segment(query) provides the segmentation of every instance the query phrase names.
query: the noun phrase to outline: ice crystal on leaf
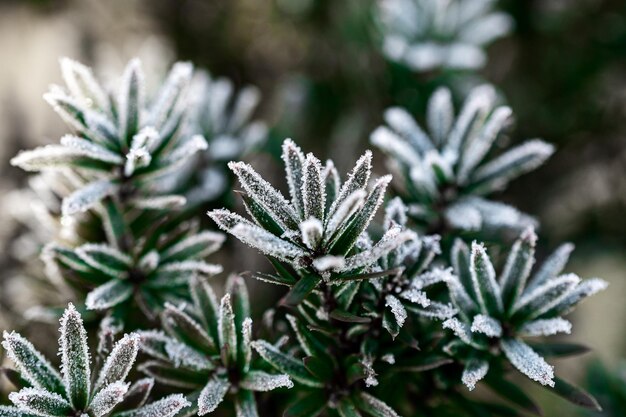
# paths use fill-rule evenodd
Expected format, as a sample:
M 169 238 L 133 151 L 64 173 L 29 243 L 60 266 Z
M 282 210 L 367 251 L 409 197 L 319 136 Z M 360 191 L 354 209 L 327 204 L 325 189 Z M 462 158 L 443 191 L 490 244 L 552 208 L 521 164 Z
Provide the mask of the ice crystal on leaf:
M 144 405 L 153 385 L 151 381 L 143 380 L 131 385 L 125 381 L 135 361 L 139 346 L 139 336 L 135 333 L 126 335 L 114 344 L 107 357 L 102 357 L 104 365 L 94 369 L 89 351 L 86 334 L 81 317 L 73 305 L 69 304 L 60 322 L 60 353 L 62 365 L 60 374 L 30 342 L 15 332 L 4 332 L 2 345 L 27 385 L 21 389 L 8 395 L 15 407 L 0 407 L 0 416 L 35 416 L 61 417 L 86 415 L 96 417 L 121 416 L 172 417 L 189 404 L 184 398 L 174 395 L 167 397 L 152 404 Z M 160 407 L 158 413 L 152 411 L 157 403 Z M 97 349 L 102 353 L 108 349 Z M 97 378 L 91 378 L 92 371 Z
M 300 299 L 312 290 L 321 279 L 336 283 L 343 276 L 350 276 L 368 271 L 380 258 L 413 237 L 413 232 L 393 228 L 376 244 L 367 250 L 361 250 L 356 243 L 364 234 L 383 200 L 385 191 L 391 178 L 387 175 L 375 180 L 372 186 L 368 188 L 371 172 L 371 152 L 366 152 L 357 162 L 343 185 L 332 161 L 327 161 L 325 167 L 312 153 L 305 156 L 292 140 L 286 139 L 283 144 L 283 158 L 290 195 L 290 201 L 265 180 L 248 164 L 241 162 L 232 162 L 228 165 L 238 178 L 245 192 L 243 200 L 252 222 L 225 209 L 212 211 L 208 214 L 222 229 L 271 258 L 286 263 L 305 278 L 298 281 L 298 291 L 290 293 Z M 260 275 L 259 279 L 281 281 L 280 277 L 274 279 Z
M 196 153 L 207 149 L 207 144 L 203 137 L 186 134 L 182 126 L 186 108 L 186 94 L 192 73 L 192 66 L 188 63 L 175 64 L 158 92 L 152 96 L 145 91 L 141 63 L 135 59 L 128 64 L 120 82 L 113 91 L 109 91 L 100 85 L 88 67 L 69 59 L 61 59 L 61 68 L 66 87 L 55 86 L 44 96 L 46 100 L 71 128 L 74 133 L 62 137 L 59 145 L 49 145 L 22 152 L 12 159 L 11 163 L 29 171 L 42 171 L 71 169 L 82 177 L 84 184 L 68 195 L 63 203 L 63 215 L 73 215 L 91 209 L 103 199 L 123 191 L 133 190 L 135 197 L 155 197 L 154 179 L 170 175 Z M 165 188 L 157 193 L 168 193 Z
M 257 416 L 255 397 L 251 392 L 263 392 L 285 387 L 290 388 L 294 385 L 287 374 L 268 374 L 252 365 L 252 326 L 247 288 L 241 276 L 231 275 L 226 285 L 226 293 L 219 302 L 211 287 L 201 278 L 192 278 L 190 285 L 193 304 L 177 306 L 168 304 L 161 315 L 162 326 L 165 331 L 140 331 L 141 349 L 153 359 L 142 364 L 139 369 L 162 384 L 182 388 L 197 400 L 193 409 L 201 416 L 216 410 L 225 398 L 232 398 L 237 408 L 249 410 L 251 416 Z M 230 396 L 228 392 L 235 392 L 239 395 Z
M 456 118 L 454 116 L 451 94 L 444 86 L 431 95 L 428 105 L 427 131 L 423 130 L 406 110 L 396 107 L 388 109 L 383 116 L 387 124 L 378 128 L 371 134 L 371 142 L 389 156 L 389 164 L 403 199 L 409 206 L 409 215 L 433 230 L 447 229 L 495 234 L 507 229 L 518 233 L 536 221 L 507 205 L 486 200 L 485 196 L 506 186 L 509 181 L 540 166 L 553 152 L 553 146 L 537 139 L 528 141 L 491 159 L 490 156 L 497 140 L 511 121 L 512 113 L 510 108 L 496 105 L 496 93 L 490 85 L 483 85 L 473 89 L 469 94 Z
M 495 0 L 381 0 L 378 13 L 383 39 L 382 51 L 389 59 L 406 65 L 415 71 L 424 72 L 443 68 L 467 70 L 474 70 L 483 67 L 486 61 L 485 47 L 495 40 L 509 34 L 513 25 L 513 19 L 505 13 L 493 11 Z
M 513 245 L 502 271 L 498 276 L 484 246 L 474 242 L 470 249 L 459 239 L 454 244 L 450 255 L 456 274 L 447 281 L 451 299 L 459 311 L 458 317 L 447 320 L 443 328 L 449 328 L 470 350 L 454 349 L 458 357 L 465 362 L 463 381 L 470 389 L 487 374 L 489 363 L 494 357 L 504 356 L 519 371 L 540 384 L 555 387 L 554 370 L 524 338 L 530 336 L 547 336 L 559 333 L 571 333 L 571 323 L 560 316 L 566 314 L 581 300 L 605 288 L 607 283 L 598 279 L 582 280 L 574 274 L 561 274 L 571 250 L 570 244 L 560 248 L 532 275 L 536 237 L 532 229 L 527 229 Z

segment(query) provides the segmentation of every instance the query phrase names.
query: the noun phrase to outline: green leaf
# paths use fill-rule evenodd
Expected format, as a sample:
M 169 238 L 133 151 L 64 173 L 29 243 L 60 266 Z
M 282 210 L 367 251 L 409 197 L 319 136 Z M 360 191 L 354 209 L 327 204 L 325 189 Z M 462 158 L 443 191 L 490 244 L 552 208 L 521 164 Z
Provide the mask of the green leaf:
M 248 196 L 242 193 L 242 197 L 246 210 L 255 221 L 264 229 L 277 236 L 282 236 L 285 231 L 279 223 L 275 221 L 273 217 L 261 206 Z
M 124 72 L 122 85 L 118 101 L 118 117 L 120 129 L 119 136 L 126 145 L 130 146 L 133 136 L 139 131 L 140 123 L 140 113 L 143 109 L 142 96 L 142 91 L 143 76 L 141 72 L 141 65 L 139 60 L 135 59 L 130 61 Z
M 539 343 L 528 343 L 539 355 L 549 357 L 565 357 L 579 355 L 587 353 L 591 351 L 591 349 L 585 345 L 566 343 L 556 343 L 543 342 Z
M 248 275 L 260 281 L 261 281 L 277 285 L 281 285 L 291 287 L 296 283 L 296 280 L 292 280 L 289 278 L 284 278 L 283 276 L 274 274 L 270 274 L 259 272 L 253 273 L 242 273 L 242 275 Z
M 473 287 L 478 299 L 478 303 L 483 314 L 498 318 L 503 311 L 503 307 L 500 289 L 495 278 L 495 271 L 483 245 L 473 242 L 472 247 L 470 261 L 470 269 Z
M 104 199 L 102 203 L 104 208 L 103 213 L 103 222 L 106 234 L 110 242 L 115 242 L 117 247 L 124 247 L 126 243 L 126 224 L 123 215 L 117 205 L 117 203 L 111 198 L 109 197 Z
M 373 417 L 399 417 L 399 415 L 390 407 L 386 404 L 380 400 L 366 393 L 362 393 L 354 397 L 355 404 L 359 407 L 360 410 Z
M 313 356 L 308 356 L 303 359 L 304 365 L 309 372 L 317 378 L 322 381 L 328 382 L 332 380 L 334 376 L 334 369 L 328 366 L 327 362 L 317 357 Z
M 90 359 L 86 332 L 83 326 L 82 318 L 73 305 L 70 303 L 61 320 L 60 333 L 61 333 L 59 341 L 62 366 L 62 373 L 64 382 L 68 396 L 74 409 L 86 409 L 90 395 L 90 384 L 91 378 Z
M 312 387 L 320 388 L 324 385 L 308 371 L 302 362 L 279 351 L 276 347 L 265 341 L 261 340 L 258 340 L 251 343 L 253 347 L 261 357 L 279 371 L 287 374 L 294 380 L 304 385 Z
M 61 395 L 34 388 L 25 388 L 17 392 L 14 392 L 9 395 L 9 399 L 18 407 L 44 416 L 62 416 L 71 415 L 72 411 L 72 407 Z
M 319 275 L 307 274 L 300 278 L 287 294 L 281 299 L 280 304 L 289 307 L 295 307 L 299 304 L 315 289 L 322 279 Z
M 186 389 L 196 389 L 202 387 L 207 382 L 206 370 L 198 371 L 186 368 L 178 367 L 174 367 L 163 362 L 151 360 L 140 365 L 138 369 L 143 373 L 164 385 Z
M 236 412 L 237 417 L 258 417 L 257 407 L 255 398 L 253 392 L 246 390 L 239 390 L 236 396 L 235 402 L 235 406 Z
M 602 408 L 593 396 L 582 389 L 571 384 L 558 377 L 554 377 L 555 385 L 552 391 L 561 397 L 574 404 L 588 409 L 600 412 Z
M 234 317 L 237 340 L 237 360 L 240 370 L 243 370 L 248 364 L 248 356 L 244 346 L 243 333 L 243 321 L 251 317 L 250 302 L 247 288 L 244 280 L 241 276 L 233 274 L 228 279 L 226 285 L 226 291 L 231 294 L 231 301 L 234 313 Z
M 485 383 L 497 394 L 504 399 L 509 401 L 529 412 L 538 415 L 542 415 L 541 409 L 539 407 L 525 392 L 518 387 L 518 385 L 498 376 L 493 372 L 485 377 Z
M 199 277 L 192 277 L 190 281 L 190 290 L 194 305 L 199 315 L 203 322 L 205 328 L 213 340 L 219 340 L 217 325 L 218 321 L 218 306 L 217 299 L 210 285 L 203 279 Z
M 509 254 L 499 282 L 502 289 L 502 299 L 508 313 L 510 311 L 524 289 L 532 268 L 534 261 L 535 246 L 537 237 L 532 229 L 528 229 L 522 235 L 514 244 Z
M 213 377 L 201 391 L 198 401 L 199 410 L 197 414 L 201 416 L 213 412 L 219 405 L 222 402 L 230 387 L 229 381 L 223 378 Z
M 358 412 L 356 407 L 350 399 L 344 396 L 337 405 L 337 411 L 341 417 L 361 417 L 361 414 Z
M 358 316 L 349 312 L 338 309 L 336 309 L 330 312 L 330 317 L 338 321 L 349 323 L 370 323 L 372 318 L 362 317 Z
M 133 285 L 128 281 L 113 278 L 108 282 L 94 289 L 87 294 L 85 303 L 88 309 L 93 310 L 103 310 L 108 309 L 122 303 L 130 298 L 133 292 Z
M 237 337 L 235 323 L 235 319 L 231 302 L 231 295 L 227 293 L 221 300 L 218 323 L 219 345 L 220 349 L 222 352 L 226 351 L 227 355 L 222 358 L 228 361 L 223 365 L 227 366 L 231 363 L 236 363 L 237 359 Z
M 215 342 L 200 325 L 191 317 L 186 313 L 178 308 L 170 304 L 166 304 L 162 316 L 163 328 L 171 335 L 175 335 L 176 338 L 182 341 L 186 344 L 201 352 L 214 352 L 216 347 Z
M 299 399 L 294 403 L 283 413 L 283 417 L 314 417 L 318 416 L 326 409 L 328 400 L 323 392 L 316 390 Z

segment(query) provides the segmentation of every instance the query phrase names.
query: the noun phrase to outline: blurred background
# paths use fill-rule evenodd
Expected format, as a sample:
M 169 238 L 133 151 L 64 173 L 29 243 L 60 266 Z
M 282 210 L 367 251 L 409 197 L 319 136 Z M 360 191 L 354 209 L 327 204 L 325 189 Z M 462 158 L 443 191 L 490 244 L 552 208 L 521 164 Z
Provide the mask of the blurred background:
M 381 123 L 382 110 L 391 105 L 403 105 L 418 115 L 423 113 L 428 95 L 439 85 L 451 85 L 458 102 L 471 86 L 487 81 L 495 84 L 517 116 L 510 142 L 538 137 L 555 144 L 559 151 L 544 167 L 516 181 L 497 198 L 538 217 L 542 224 L 539 258 L 564 240 L 578 245 L 568 269 L 584 277 L 599 276 L 610 282 L 610 288 L 576 311 L 574 339 L 595 349 L 583 361 L 598 360 L 612 370 L 626 354 L 626 145 L 626 3 L 622 0 L 550 0 L 500 1 L 497 6 L 511 15 L 516 25 L 512 33 L 489 46 L 487 66 L 476 74 L 449 70 L 418 73 L 385 59 L 380 50 L 381 37 L 374 0 L 110 0 L 105 2 L 94 0 L 1 0 L 0 5 L 0 330 L 24 327 L 24 311 L 34 303 L 28 292 L 34 272 L 42 268 L 36 253 L 23 236 L 30 209 L 19 196 L 26 183 L 25 174 L 7 162 L 18 150 L 56 141 L 68 129 L 41 98 L 50 83 L 60 83 L 59 57 L 67 56 L 92 66 L 97 74 L 106 79 L 120 74 L 128 58 L 140 56 L 147 74 L 157 82 L 175 60 L 187 60 L 217 76 L 227 76 L 238 86 L 257 85 L 263 94 L 257 115 L 271 127 L 269 140 L 260 152 L 250 157 L 263 175 L 278 180 L 282 177 L 278 154 L 281 141 L 287 136 L 321 157 L 332 157 L 344 173 L 367 146 L 369 133 Z M 586 386 L 599 374 L 587 374 L 582 360 L 557 361 L 557 371 Z M 571 407 L 537 389 L 549 416 L 558 407 L 561 412 Z M 258 257 L 238 257 L 238 269 L 252 268 Z M 375 154 L 379 173 L 384 172 L 381 154 Z M 229 265 L 228 249 L 220 260 Z M 27 333 L 36 332 L 37 326 L 28 326 Z

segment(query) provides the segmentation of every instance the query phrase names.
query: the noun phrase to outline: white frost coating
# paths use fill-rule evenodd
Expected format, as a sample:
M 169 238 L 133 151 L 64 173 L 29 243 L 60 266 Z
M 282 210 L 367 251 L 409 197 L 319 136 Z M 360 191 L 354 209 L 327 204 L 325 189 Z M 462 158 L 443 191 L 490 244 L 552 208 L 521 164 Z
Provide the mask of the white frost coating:
M 114 277 L 119 277 L 120 273 L 125 270 L 120 270 L 118 264 L 115 268 L 110 266 L 112 262 L 120 263 L 127 267 L 131 266 L 133 262 L 132 258 L 128 255 L 109 245 L 98 243 L 88 243 L 80 246 L 75 249 L 76 254 L 88 265 L 105 273 Z
M 346 260 L 345 270 L 352 270 L 372 265 L 378 261 L 381 257 L 385 256 L 406 242 L 417 238 L 417 235 L 412 230 L 403 230 L 398 226 L 394 226 L 383 235 L 383 236 L 371 249 L 367 250 L 350 257 Z
M 162 255 L 165 258 L 173 257 L 195 246 L 205 246 L 202 250 L 193 256 L 197 258 L 202 258 L 211 254 L 218 250 L 224 242 L 226 238 L 225 234 L 209 231 L 203 231 L 203 232 L 192 235 L 183 239 L 163 252 Z
M 471 90 L 464 103 L 449 135 L 448 140 L 445 146 L 445 152 L 458 155 L 464 141 L 471 132 L 473 125 L 477 119 L 482 120 L 486 114 L 491 108 L 496 97 L 495 89 L 489 85 L 482 85 Z
M 565 243 L 560 246 L 546 259 L 530 281 L 527 290 L 533 289 L 543 284 L 547 281 L 555 277 L 563 271 L 569 259 L 570 255 L 574 249 L 574 245 L 571 243 Z
M 488 303 L 496 302 L 496 307 L 500 313 L 503 309 L 501 291 L 495 277 L 495 270 L 486 252 L 485 246 L 474 241 L 472 244 L 470 260 L 470 271 L 475 293 L 478 299 L 478 303 L 481 309 L 484 314 L 489 314 Z
M 198 399 L 198 415 L 202 416 L 212 412 L 216 409 L 223 400 L 227 392 L 230 387 L 230 383 L 224 379 L 213 377 L 206 385 L 201 392 Z
M 94 76 L 90 68 L 76 61 L 63 56 L 60 60 L 61 71 L 62 77 L 70 92 L 76 98 L 82 99 L 84 105 L 90 107 L 96 106 L 101 109 L 106 109 L 108 106 L 108 100 L 106 94 Z
M 282 145 L 282 153 L 281 157 L 285 166 L 286 177 L 289 188 L 292 203 L 296 211 L 299 213 L 303 213 L 302 192 L 302 187 L 301 189 L 303 171 L 302 168 L 304 164 L 305 156 L 299 147 L 290 139 L 286 139 Z
M 292 388 L 294 384 L 287 374 L 271 374 L 261 371 L 249 371 L 241 381 L 239 385 L 242 388 L 259 392 L 267 392 L 279 388 Z
M 259 227 L 254 225 L 243 223 L 239 223 L 229 231 L 231 234 L 250 246 L 257 249 L 266 255 L 275 257 L 279 259 L 289 261 L 307 255 L 304 250 L 291 243 L 279 238 Z
M 608 287 L 608 282 L 598 278 L 591 278 L 583 281 L 556 303 L 550 310 L 554 311 L 555 309 L 558 314 L 567 314 L 577 303 L 590 296 L 602 291 Z
M 103 310 L 114 306 L 128 299 L 132 295 L 133 287 L 125 281 L 113 278 L 109 281 L 97 287 L 89 292 L 86 297 L 85 306 L 90 310 Z
M 184 142 L 172 151 L 164 160 L 169 163 L 175 164 L 186 160 L 198 152 L 208 149 L 208 144 L 205 138 L 199 135 L 195 135 L 191 137 L 191 138 Z
M 358 159 L 354 167 L 350 173 L 346 182 L 341 187 L 335 200 L 330 207 L 328 211 L 329 215 L 333 216 L 340 205 L 352 194 L 359 189 L 363 189 L 367 186 L 371 173 L 372 153 L 368 150 Z
M 360 394 L 360 398 L 367 407 L 371 407 L 380 417 L 400 417 L 393 409 L 383 402 L 367 393 L 364 392 Z
M 173 417 L 182 409 L 191 405 L 182 394 L 174 394 L 166 397 L 141 408 L 133 412 L 133 417 Z
M 361 359 L 361 364 L 366 377 L 364 381 L 366 386 L 367 387 L 371 387 L 376 386 L 380 383 L 376 377 L 377 375 L 373 367 L 374 359 L 370 356 L 367 355 Z
M 141 270 L 147 273 L 153 272 L 158 266 L 160 261 L 160 256 L 157 250 L 152 250 L 140 258 L 138 265 Z
M 433 148 L 433 146 L 430 139 L 417 123 L 413 117 L 404 109 L 399 107 L 393 107 L 385 110 L 383 117 L 390 127 L 398 133 L 410 144 L 412 148 L 422 154 Z
M 460 338 L 464 343 L 468 344 L 472 343 L 471 335 L 471 331 L 469 325 L 468 325 L 453 317 L 453 318 L 448 319 L 442 323 L 443 328 L 452 330 L 456 336 Z
M 488 189 L 491 191 L 501 190 L 512 179 L 520 175 L 530 171 L 540 166 L 553 154 L 555 150 L 554 146 L 537 139 L 529 141 L 510 150 L 493 160 L 477 169 L 473 177 L 473 182 L 488 182 Z
M 542 285 L 529 291 L 525 291 L 519 301 L 514 305 L 513 312 L 515 312 L 532 305 L 533 309 L 532 317 L 538 317 L 556 305 L 562 300 L 580 283 L 581 279 L 576 274 L 568 274 L 550 280 Z
M 548 336 L 562 333 L 571 334 L 572 325 L 571 322 L 562 318 L 554 318 L 552 319 L 543 319 L 532 321 L 527 323 L 520 329 L 520 333 L 527 336 Z
M 49 416 L 56 411 L 62 410 L 64 409 L 69 411 L 71 408 L 70 404 L 60 395 L 56 393 L 52 393 L 42 389 L 26 387 L 17 392 L 13 392 L 9 394 L 9 400 L 20 409 L 28 412 L 32 412 L 42 416 Z
M 449 89 L 445 87 L 439 87 L 431 96 L 428 102 L 427 111 L 427 124 L 434 144 L 438 147 L 442 145 L 446 140 L 452 126 L 454 116 L 454 112 L 451 93 Z
M 362 206 L 367 194 L 364 189 L 358 189 L 343 200 L 341 204 L 338 205 L 332 216 L 328 217 L 325 229 L 324 243 L 327 243 L 335 232 L 362 207 Z
M 460 200 L 445 209 L 444 214 L 447 223 L 454 228 L 469 231 L 478 230 L 482 227 L 483 221 L 483 217 L 480 211 L 467 200 Z
M 407 318 L 407 312 L 399 299 L 392 295 L 387 295 L 385 298 L 385 306 L 390 308 L 392 313 L 394 316 L 397 323 L 399 327 L 403 326 Z
M 99 159 L 102 155 L 100 152 L 94 153 L 89 150 L 83 149 L 72 148 L 60 145 L 47 145 L 30 150 L 21 151 L 14 157 L 10 161 L 11 165 L 17 166 L 26 171 L 39 171 L 47 169 L 63 168 L 74 161 L 83 158 Z
M 157 210 L 174 209 L 182 207 L 186 204 L 187 200 L 184 196 L 178 195 L 164 195 L 155 197 L 139 198 L 132 200 L 132 205 L 137 208 L 149 210 Z
M 323 221 L 326 199 L 325 182 L 322 177 L 322 166 L 320 160 L 315 157 L 312 153 L 307 154 L 303 168 L 304 174 L 301 189 L 304 219 L 314 217 Z
M 231 301 L 231 295 L 228 293 L 222 297 L 220 304 L 218 322 L 218 332 L 220 348 L 222 349 L 227 348 L 232 358 L 236 358 L 237 352 L 237 337 L 235 325 L 235 318 Z
M 165 343 L 165 350 L 169 360 L 177 367 L 186 367 L 197 370 L 202 370 L 211 369 L 212 366 L 210 361 L 201 353 L 183 343 L 173 339 L 168 339 Z M 149 349 L 146 349 L 146 345 L 145 342 L 142 346 L 142 350 L 146 351 L 147 353 L 151 353 Z M 160 352 L 157 357 L 162 356 Z
M 89 397 L 91 375 L 89 350 L 87 340 L 87 335 L 83 325 L 82 319 L 72 303 L 69 303 L 60 321 L 59 355 L 61 356 L 61 372 L 68 397 L 73 401 L 84 393 L 87 398 Z
M 162 265 L 159 269 L 164 272 L 180 271 L 181 272 L 194 272 L 202 274 L 208 276 L 212 276 L 221 273 L 223 270 L 223 266 L 216 264 L 210 264 L 202 261 L 186 260 L 188 261 L 175 262 Z
M 391 365 L 395 364 L 396 360 L 395 361 L 395 356 L 392 354 L 386 354 L 381 357 L 381 360 Z
M 63 199 L 62 208 L 62 212 L 64 216 L 69 216 L 86 211 L 93 207 L 103 199 L 108 196 L 112 195 L 117 192 L 118 186 L 110 181 L 105 179 L 106 180 L 95 181 L 76 191 L 69 196 Z
M 407 214 L 408 212 L 408 207 L 404 203 L 401 198 L 395 197 L 389 200 L 385 206 L 384 228 L 387 229 L 391 228 L 392 224 L 397 224 L 401 226 L 405 226 L 408 220 Z
M 529 346 L 521 341 L 513 339 L 503 339 L 500 343 L 502 349 L 513 366 L 531 379 L 545 385 L 554 387 L 555 383 L 553 379 L 554 377 L 554 367 L 550 365 Z
M 138 352 L 139 346 L 139 335 L 136 333 L 127 334 L 116 343 L 113 349 L 107 358 L 100 372 L 94 388 L 95 392 L 100 388 L 108 385 L 117 381 L 123 382 L 132 368 Z
M 119 137 L 125 140 L 128 135 L 135 132 L 130 132 L 129 119 L 132 114 L 137 118 L 136 125 L 141 127 L 141 113 L 143 109 L 144 83 L 144 77 L 141 65 L 141 61 L 137 58 L 133 58 L 127 65 L 122 76 L 121 85 L 118 92 L 117 105 L 119 128 Z M 136 90 L 136 102 L 131 103 L 129 100 L 132 90 Z
M 294 209 L 281 193 L 259 175 L 250 165 L 243 162 L 231 162 L 227 165 L 237 177 L 247 194 L 263 207 L 274 220 L 284 227 L 297 223 L 298 217 Z
M 495 318 L 480 314 L 479 314 L 474 317 L 471 327 L 471 331 L 474 332 L 482 333 L 489 337 L 502 337 L 502 328 L 500 323 Z
M 467 386 L 470 391 L 474 390 L 476 383 L 483 379 L 486 375 L 489 369 L 489 363 L 484 360 L 470 360 L 466 365 L 463 372 L 462 377 L 462 382 Z
M 244 371 L 247 371 L 249 369 L 252 356 L 252 351 L 251 347 L 252 339 L 252 325 L 253 321 L 250 317 L 246 317 L 242 323 L 242 345 L 239 349 L 244 351 Z
M 121 164 L 125 161 L 122 157 L 99 145 L 86 139 L 68 134 L 61 137 L 60 141 L 61 145 L 83 152 L 83 155 L 94 159 L 113 164 Z
M 313 267 L 318 271 L 322 272 L 333 271 L 340 271 L 345 269 L 345 257 L 328 255 L 314 259 L 313 263 Z
M 411 302 L 419 305 L 425 308 L 429 306 L 431 302 L 425 293 L 414 288 L 410 288 L 400 293 L 400 297 Z
M 315 250 L 321 242 L 323 233 L 323 225 L 321 221 L 316 218 L 312 217 L 300 223 L 301 239 L 305 246 L 311 250 Z
M 91 402 L 89 408 L 95 417 L 104 417 L 118 404 L 122 401 L 129 388 L 129 383 L 126 383 L 119 381 L 109 384 L 97 393 Z
M 389 155 L 407 165 L 417 165 L 421 163 L 421 157 L 405 140 L 384 126 L 379 126 L 370 136 L 370 142 L 378 148 Z

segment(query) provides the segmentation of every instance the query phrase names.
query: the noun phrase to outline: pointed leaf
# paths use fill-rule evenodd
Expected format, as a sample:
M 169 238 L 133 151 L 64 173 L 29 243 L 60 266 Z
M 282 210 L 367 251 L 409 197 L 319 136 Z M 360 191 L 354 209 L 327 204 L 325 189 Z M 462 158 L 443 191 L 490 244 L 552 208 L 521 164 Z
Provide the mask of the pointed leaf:
M 230 387 L 230 383 L 225 379 L 213 377 L 202 390 L 198 399 L 198 406 L 199 408 L 198 415 L 202 416 L 212 412 L 216 409 L 223 400 Z
M 90 394 L 90 382 L 91 378 L 90 359 L 86 332 L 83 326 L 82 318 L 70 302 L 61 320 L 60 333 L 60 353 L 62 365 L 62 373 L 64 382 L 68 396 L 74 409 L 83 409 L 87 406 Z
M 313 377 L 301 362 L 281 352 L 275 347 L 267 342 L 262 340 L 258 340 L 251 343 L 253 347 L 261 357 L 279 371 L 288 375 L 294 380 L 304 385 L 311 387 L 322 387 L 323 384 Z

